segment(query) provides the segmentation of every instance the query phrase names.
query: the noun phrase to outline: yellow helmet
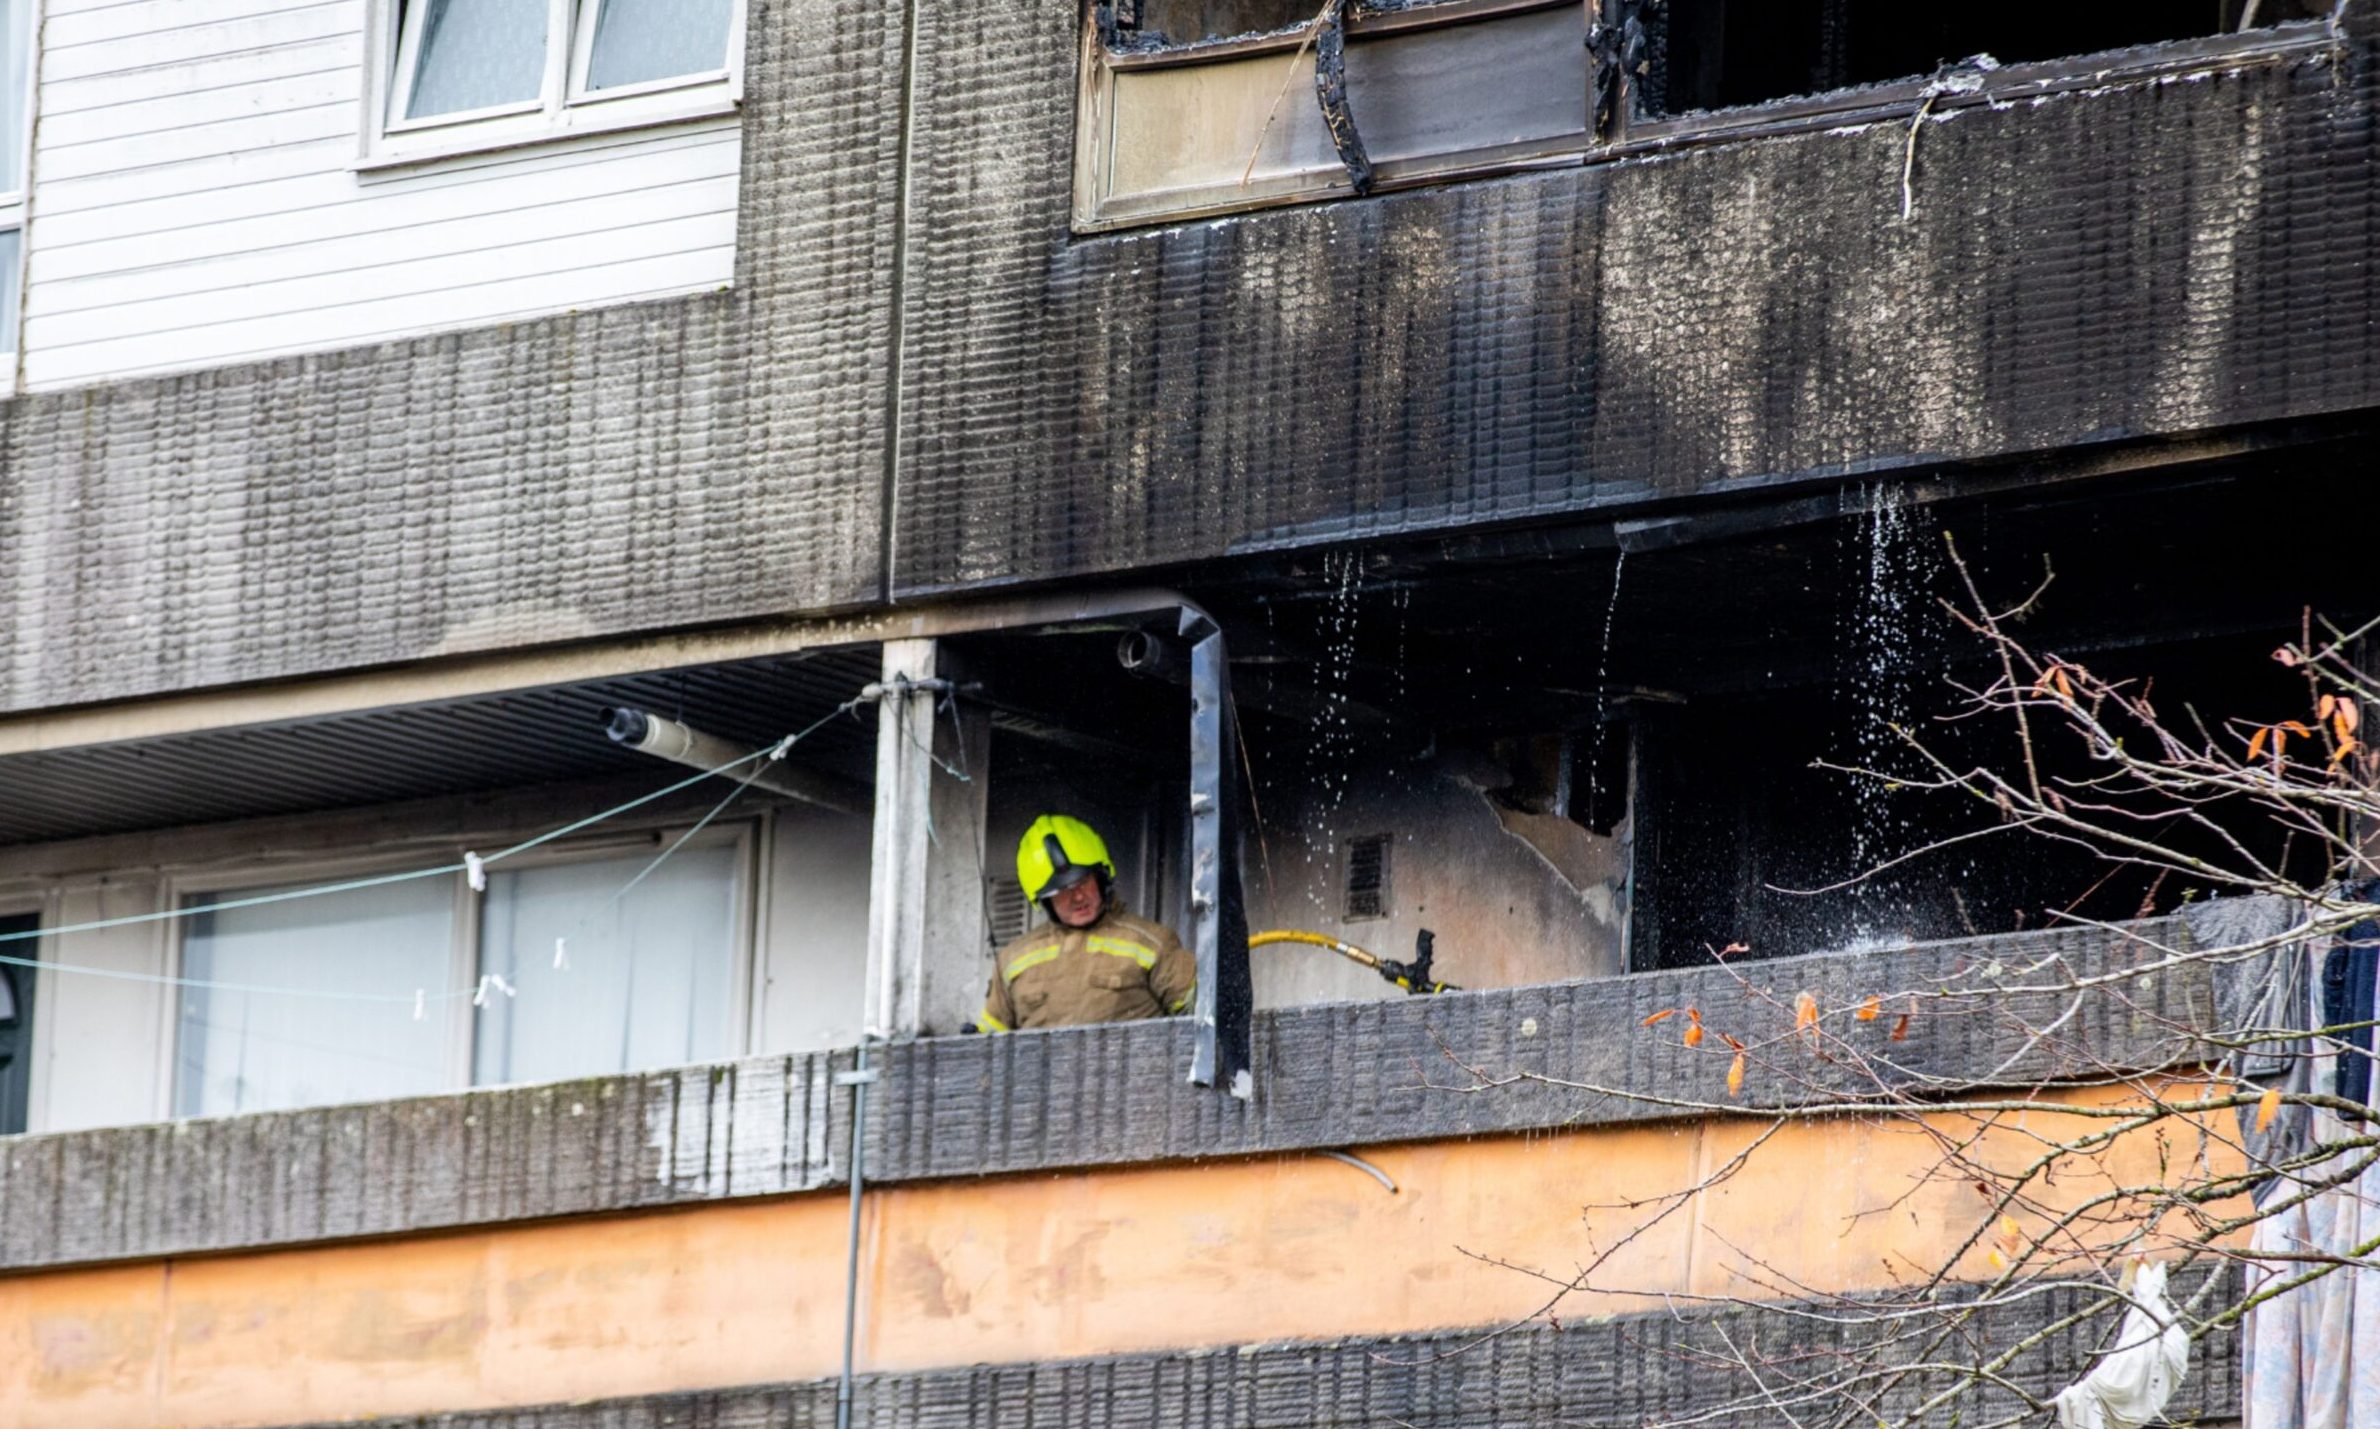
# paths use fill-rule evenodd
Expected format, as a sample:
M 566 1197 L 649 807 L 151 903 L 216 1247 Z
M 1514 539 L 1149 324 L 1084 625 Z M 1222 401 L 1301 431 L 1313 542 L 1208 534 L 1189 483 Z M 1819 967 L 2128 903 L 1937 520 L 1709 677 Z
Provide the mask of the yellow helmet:
M 1034 821 L 1021 839 L 1016 860 L 1019 884 L 1029 901 L 1038 901 L 1095 875 L 1101 879 L 1103 890 L 1115 878 L 1115 869 L 1103 840 L 1089 825 L 1068 815 L 1044 814 Z

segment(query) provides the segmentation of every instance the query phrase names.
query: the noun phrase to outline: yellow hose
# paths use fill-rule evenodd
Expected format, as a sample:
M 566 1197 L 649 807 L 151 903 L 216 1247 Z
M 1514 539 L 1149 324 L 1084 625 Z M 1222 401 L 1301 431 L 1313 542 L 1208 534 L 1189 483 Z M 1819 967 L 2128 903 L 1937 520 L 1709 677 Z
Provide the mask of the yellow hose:
M 1357 946 L 1313 932 L 1285 930 L 1275 930 L 1252 934 L 1247 943 L 1251 949 L 1263 946 L 1288 943 L 1315 946 L 1331 951 L 1367 967 L 1377 969 L 1382 962 L 1378 956 Z

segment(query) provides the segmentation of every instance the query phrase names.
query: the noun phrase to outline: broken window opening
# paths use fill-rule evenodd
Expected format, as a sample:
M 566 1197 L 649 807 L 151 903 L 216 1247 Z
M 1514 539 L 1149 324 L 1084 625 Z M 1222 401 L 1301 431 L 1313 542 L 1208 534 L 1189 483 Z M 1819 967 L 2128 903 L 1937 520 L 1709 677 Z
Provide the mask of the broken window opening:
M 1076 227 L 1085 230 L 1330 197 L 1502 168 L 1584 150 L 1587 104 L 1586 5 L 1579 0 L 1449 0 L 1325 10 L 1307 0 L 1267 5 L 1248 0 L 1141 0 L 1139 6 L 1099 7 L 1090 20 L 1099 42 L 1087 45 L 1078 141 Z
M 2268 658 L 2307 607 L 2352 627 L 2370 609 L 2351 533 L 2324 531 L 2317 551 L 2293 518 L 2349 496 L 2346 475 L 2245 459 L 2112 482 L 1898 509 L 1885 485 L 1841 493 L 1853 516 L 1748 527 L 1746 511 L 1715 513 L 1706 535 L 1635 550 L 1621 567 L 1589 528 L 1512 538 L 1512 562 L 1469 547 L 1390 546 L 1283 559 L 1237 595 L 1201 593 L 1239 635 L 1235 665 L 1260 820 L 1244 852 L 1253 927 L 1314 933 L 1399 958 L 1432 931 L 1442 978 L 1466 989 L 1558 982 L 1740 958 L 1761 958 L 2019 931 L 2070 917 L 2119 922 L 2226 890 L 2116 866 L 2098 852 L 2025 834 L 1928 847 L 1975 829 L 1975 800 L 1920 792 L 1891 726 L 1922 731 L 1948 759 L 2009 769 L 2022 756 L 2004 723 L 1943 721 L 1990 672 L 1985 651 L 1949 623 L 1936 598 L 1959 594 L 1941 554 L 1947 525 L 1991 592 L 2015 600 L 2052 564 L 2058 576 L 2025 638 L 2107 675 L 2154 676 L 2160 709 L 2266 721 L 2305 716 L 2303 684 Z M 1328 955 L 1268 944 L 1252 955 L 1260 1007 L 1400 994 Z M 1346 888 L 1362 839 L 1392 836 L 1394 897 L 1376 920 Z M 1890 779 L 1861 782 L 1820 764 L 1881 769 Z M 1854 885 L 1856 875 L 1914 852 L 1914 860 Z M 2252 812 L 2225 811 L 2252 840 Z
M 1975 69 L 2053 60 L 2276 26 L 2327 15 L 2328 0 L 2214 0 L 2186 5 L 2160 0 L 2115 0 L 2045 12 L 1992 7 L 1915 7 L 1876 0 L 1658 0 L 1644 8 L 1650 20 L 1636 111 L 1646 119 L 1733 108 L 1923 77 L 1963 65 Z
M 1321 0 L 1115 0 L 1103 10 L 1113 49 L 1147 52 L 1176 51 L 1217 44 L 1280 38 L 1301 39 L 1323 11 Z M 1476 7 L 1476 0 L 1345 0 L 1345 18 L 1358 21 L 1378 17 L 1416 15 L 1433 9 L 1454 10 Z

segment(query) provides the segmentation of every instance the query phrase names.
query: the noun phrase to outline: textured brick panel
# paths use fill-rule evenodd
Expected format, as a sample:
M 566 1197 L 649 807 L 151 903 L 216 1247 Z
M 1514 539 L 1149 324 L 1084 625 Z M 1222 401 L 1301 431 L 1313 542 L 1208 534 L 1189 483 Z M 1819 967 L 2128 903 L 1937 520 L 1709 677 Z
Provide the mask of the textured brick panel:
M 843 1093 L 832 1092 L 829 1056 L 754 1059 L 650 1075 L 0 1141 L 0 1202 L 13 1210 L 0 1232 L 0 1267 L 24 1268 L 335 1240 L 802 1191 L 841 1181 L 849 1134 Z
M 152 380 L 22 397 L 0 411 L 0 708 L 21 709 L 864 601 L 881 591 L 879 524 L 901 37 L 899 8 L 828 0 L 755 0 L 749 31 L 738 272 L 732 291 Z
M 1781 1361 L 1858 1352 L 1865 1332 L 1804 1318 L 1682 1307 L 1678 1311 L 1523 1329 L 1482 1342 L 1477 1332 L 1384 1340 L 1248 1347 L 1235 1352 L 1151 1355 L 862 1378 L 856 1382 L 853 1423 L 876 1429 L 1080 1425 L 1120 1429 L 1359 1429 L 1402 1424 L 1418 1429 L 1476 1429 L 1524 1425 L 1624 1429 L 1739 1398 L 1751 1387 L 1735 1361 L 1738 1348 Z M 835 1423 L 836 1386 L 830 1382 L 724 1390 L 592 1403 L 373 1421 L 390 1429 L 819 1429 Z M 2238 1345 L 2230 1335 L 2216 1335 L 2193 1347 L 2190 1369 L 2168 1411 L 2173 1418 L 2235 1411 L 2240 1399 Z M 2010 1369 L 2007 1378 L 2037 1397 L 2053 1393 L 2088 1367 L 2099 1322 L 2051 1334 Z M 2057 1291 L 1982 1316 L 1975 1335 L 1985 1354 L 2012 1346 L 2086 1306 L 2081 1292 Z M 2013 1397 L 1978 1396 L 1961 1422 L 1996 1422 L 2019 1405 Z M 1905 1392 L 1885 1402 L 1886 1412 L 1905 1411 L 1915 1403 Z M 1945 1356 L 1971 1359 L 1977 1352 L 1954 1345 Z
M 924 8 L 912 262 L 896 586 L 911 593 L 1192 560 L 1235 551 L 1510 519 L 2370 407 L 2380 398 L 2374 247 L 2378 5 L 2354 0 L 2341 44 L 2322 52 L 1940 115 L 1917 139 L 1914 217 L 1900 217 L 1907 122 L 1744 141 L 1581 168 L 1087 239 L 1069 237 L 1076 13 L 1032 0 Z
M 1672 1027 L 1640 1028 L 1650 1012 L 1693 1003 L 1711 1028 L 1755 1042 L 1790 1030 L 1794 995 L 1806 989 L 1838 1015 L 1827 1025 L 1890 1056 L 1889 1083 L 2027 1085 L 2205 1060 L 2192 1031 L 2214 1023 L 2217 990 L 2203 965 L 2119 980 L 2083 998 L 2050 1039 L 2028 1035 L 2069 1011 L 2064 998 L 2023 992 L 1917 1018 L 1905 1043 L 1886 1044 L 1890 1019 L 1858 1024 L 1848 1013 L 1870 992 L 2053 982 L 2047 959 L 2084 977 L 2151 961 L 2151 948 L 2112 933 L 2080 930 L 1762 963 L 1746 968 L 1673 971 L 1603 981 L 1288 1010 L 1257 1019 L 1258 1095 L 1251 1103 L 1187 1085 L 1190 1026 L 1173 1021 L 922 1041 L 877 1049 L 865 1149 L 870 1182 L 895 1182 L 1604 1125 L 1696 1114 L 1691 1104 L 1755 1106 L 1876 1090 L 1838 1067 L 1812 1062 L 1792 1084 L 1756 1078 L 1739 1104 L 1723 1089 L 1728 1056 L 1715 1034 L 1699 1052 L 1681 1047 Z M 0 1140 L 0 1270 L 297 1244 L 800 1192 L 845 1182 L 850 1096 L 832 1080 L 854 1057 L 848 1051 L 405 1101 Z M 2276 905 L 2227 906 L 2227 947 L 2271 929 Z M 1556 1079 L 1467 1092 L 1468 1067 Z M 2192 927 L 2179 918 L 2139 926 L 2143 938 L 2188 947 Z
M 1246 1103 L 1186 1085 L 1189 1027 L 1176 1021 L 981 1038 L 943 1038 L 889 1048 L 883 1055 L 888 1090 L 870 1103 L 868 1175 L 905 1179 L 1443 1138 L 1692 1116 L 1695 1106 L 1747 1106 L 1855 1095 L 1929 1079 L 2017 1086 L 2205 1060 L 2191 1029 L 2212 1026 L 2216 1007 L 2209 969 L 2194 965 L 2091 992 L 2050 1038 L 2030 1035 L 2067 1011 L 2067 998 L 2040 991 L 1929 1005 L 1902 1043 L 1888 1043 L 1895 1018 L 1859 1023 L 1847 1014 L 1866 996 L 1938 988 L 2042 987 L 2065 979 L 2038 962 L 2053 957 L 2082 978 L 2153 960 L 2147 944 L 2092 929 L 1936 944 L 1908 951 L 1783 959 L 1735 970 L 1707 968 L 1424 999 L 1325 1005 L 1261 1015 L 1255 1029 L 1259 1095 Z M 1826 1025 L 1876 1058 L 1865 1072 L 1770 1050 L 1766 1057 L 1798 1066 L 1794 1083 L 1755 1078 L 1738 1099 L 1727 1094 L 1724 1031 L 1756 1045 L 1790 1031 L 1796 994 L 1806 990 L 1839 1015 Z M 1712 1034 L 1701 1049 L 1683 1048 L 1674 1027 L 1642 1028 L 1652 1013 L 1695 1005 Z M 2178 918 L 2139 926 L 2143 939 L 2187 947 L 2188 927 Z M 1489 1077 L 1542 1076 L 1473 1093 L 1473 1068 Z

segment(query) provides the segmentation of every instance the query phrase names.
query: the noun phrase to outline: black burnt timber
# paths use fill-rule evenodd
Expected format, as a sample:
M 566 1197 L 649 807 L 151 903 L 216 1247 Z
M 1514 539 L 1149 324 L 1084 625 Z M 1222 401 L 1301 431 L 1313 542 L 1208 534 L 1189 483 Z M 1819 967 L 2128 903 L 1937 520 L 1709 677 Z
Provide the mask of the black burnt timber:
M 1687 1308 L 1525 1327 L 1490 1338 L 1480 1331 L 1155 1353 L 862 1377 L 855 1382 L 855 1424 L 872 1429 L 916 1429 L 963 1424 L 973 1429 L 1088 1424 L 1115 1429 L 1368 1429 L 1396 1423 L 1419 1429 L 1503 1429 L 1507 1426 L 1623 1429 L 1741 1398 L 1752 1388 L 1735 1360 L 1745 1346 L 1787 1365 L 1861 1352 L 1862 1330 L 1741 1309 Z M 379 1429 L 823 1429 L 834 1422 L 835 1383 L 815 1381 L 559 1405 L 376 1419 Z M 2223 1333 L 2198 1342 L 2168 1415 L 2176 1422 L 2216 1422 L 2234 1416 L 2242 1394 L 2238 1341 Z M 2012 1367 L 2008 1378 L 2038 1399 L 2084 1374 L 2108 1322 L 2103 1316 L 2052 1335 Z M 1972 1344 L 2009 1347 L 2095 1302 L 2082 1291 L 2057 1290 L 1983 1314 Z M 1994 1421 L 2020 1406 L 2012 1395 L 1973 1396 L 1962 1422 Z M 1915 1394 L 1906 1390 L 1885 1404 L 1888 1411 L 1914 1408 Z M 2195 1272 L 2175 1282 L 2184 1293 L 2199 1282 Z
M 1141 1164 L 1632 1123 L 1680 1115 L 1677 1109 L 1533 1081 L 1472 1093 L 1468 1067 L 1499 1078 L 1517 1072 L 1726 1106 L 1724 1049 L 1685 1050 L 1668 1026 L 1640 1027 L 1651 1013 L 1692 1003 L 1712 1030 L 1752 1037 L 1790 1025 L 1793 996 L 1807 989 L 1829 1010 L 1941 978 L 1994 979 L 2055 954 L 2077 973 L 2126 968 L 2155 956 L 2145 943 L 2111 931 L 2076 929 L 1567 984 L 1266 1012 L 1254 1018 L 1255 1100 L 1244 1101 L 1185 1083 L 1196 1031 L 1190 1019 L 914 1041 L 876 1048 L 864 1152 L 871 1183 Z M 0 1139 L 0 1271 L 352 1240 L 790 1194 L 844 1185 L 849 1102 L 831 1078 L 853 1062 L 846 1049 L 578 1082 L 139 1127 Z M 2217 988 L 2209 968 L 2193 964 L 2089 998 L 2055 1043 L 2029 1047 L 2011 1013 L 2039 1026 L 2064 1006 L 2041 994 L 2003 1000 L 1994 1015 L 1921 1017 L 1891 1054 L 1908 1068 L 1969 1085 L 2028 1086 L 2203 1061 L 2193 1030 L 2214 1025 Z M 2244 902 L 2136 926 L 2137 939 L 2228 947 L 2275 928 L 2270 905 Z M 1814 1068 L 1798 1088 L 1753 1082 L 1740 1105 L 1858 1089 L 1849 1079 L 1830 1087 Z

